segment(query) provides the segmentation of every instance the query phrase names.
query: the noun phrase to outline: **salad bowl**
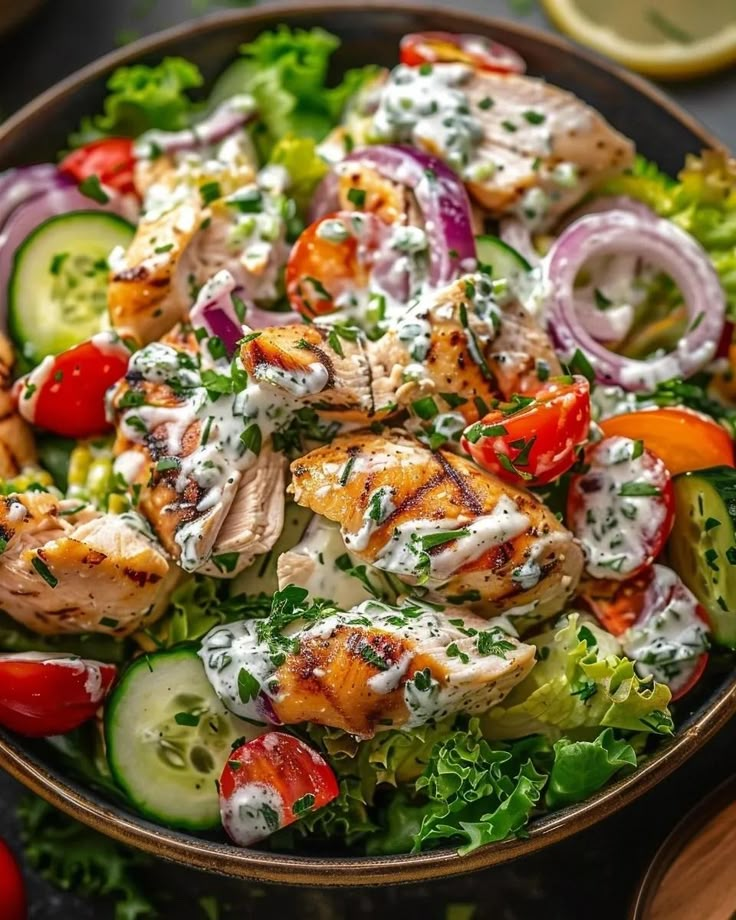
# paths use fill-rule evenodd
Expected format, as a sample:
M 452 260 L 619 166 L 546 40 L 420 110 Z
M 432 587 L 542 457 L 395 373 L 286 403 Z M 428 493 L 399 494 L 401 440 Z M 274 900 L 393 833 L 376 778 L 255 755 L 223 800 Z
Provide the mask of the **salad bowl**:
M 619 129 L 635 140 L 639 151 L 674 176 L 687 154 L 721 146 L 701 125 L 647 83 L 559 39 L 520 26 L 450 9 L 426 9 L 412 4 L 347 2 L 326 5 L 306 3 L 273 4 L 262 9 L 217 14 L 132 44 L 97 61 L 40 96 L 0 127 L 0 169 L 56 158 L 69 132 L 85 115 L 100 108 L 106 79 L 116 67 L 136 62 L 153 64 L 166 55 L 179 55 L 196 63 L 211 82 L 237 53 L 238 45 L 283 22 L 293 27 L 323 26 L 343 40 L 335 60 L 336 71 L 363 63 L 393 64 L 400 37 L 409 32 L 441 31 L 487 35 L 515 49 L 526 60 L 531 75 L 541 75 L 593 105 Z M 597 822 L 642 795 L 696 751 L 736 712 L 736 671 L 715 666 L 686 699 L 677 704 L 677 732 L 654 748 L 637 770 L 611 783 L 588 799 L 532 821 L 527 835 L 483 846 L 461 857 L 453 847 L 415 854 L 372 857 L 335 853 L 299 855 L 238 848 L 215 836 L 201 836 L 160 827 L 72 778 L 51 761 L 45 746 L 0 731 L 0 765 L 38 795 L 78 819 L 124 843 L 186 865 L 236 877 L 277 883 L 333 887 L 417 881 L 467 872 L 512 860 L 551 845 Z

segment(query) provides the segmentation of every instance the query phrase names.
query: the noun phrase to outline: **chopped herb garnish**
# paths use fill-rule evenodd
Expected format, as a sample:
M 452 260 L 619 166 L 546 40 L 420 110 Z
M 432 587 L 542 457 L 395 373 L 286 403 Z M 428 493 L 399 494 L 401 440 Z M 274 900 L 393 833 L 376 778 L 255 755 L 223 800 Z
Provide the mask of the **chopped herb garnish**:
M 508 640 L 507 634 L 498 628 L 494 628 L 479 633 L 476 640 L 476 646 L 479 653 L 484 656 L 493 656 L 505 658 L 505 653 L 514 649 L 514 644 Z
M 174 245 L 172 242 L 168 244 L 162 245 L 155 248 L 154 251 L 155 254 L 163 254 L 168 252 L 172 250 Z
M 158 472 L 164 472 L 172 470 L 178 470 L 181 466 L 181 462 L 178 458 L 172 457 L 166 457 L 156 462 L 155 469 Z
M 478 102 L 478 107 L 483 110 L 488 110 L 493 107 L 494 102 L 492 98 L 488 96 L 486 96 Z
M 661 495 L 661 491 L 650 483 L 633 481 L 624 483 L 619 490 L 619 495 L 623 497 L 638 497 L 657 496 Z
M 342 471 L 339 480 L 339 484 L 344 487 L 348 481 L 355 463 L 355 456 L 350 456 L 347 461 Z
M 575 352 L 568 366 L 570 373 L 582 375 L 592 384 L 595 380 L 595 372 L 587 356 L 578 348 Z
M 464 664 L 469 664 L 470 658 L 468 654 L 460 650 L 457 643 L 453 642 L 446 648 L 446 656 L 449 658 L 457 658 Z
M 431 396 L 427 396 L 414 401 L 411 405 L 412 410 L 420 419 L 429 420 L 435 417 L 439 414 L 439 410 L 434 400 Z
M 310 793 L 306 793 L 293 803 L 292 810 L 294 816 L 300 816 L 309 812 L 314 806 L 316 800 L 314 794 Z
M 222 197 L 221 185 L 216 181 L 212 181 L 203 184 L 200 188 L 200 193 L 201 199 L 204 205 L 208 205 L 214 201 Z
M 604 311 L 613 305 L 613 301 L 606 296 L 600 289 L 596 288 L 594 291 L 594 298 L 596 306 L 599 310 Z
M 533 125 L 540 125 L 546 121 L 546 117 L 544 113 L 533 110 L 528 110 L 523 112 L 523 116 L 527 122 Z
M 635 460 L 642 456 L 644 449 L 644 445 L 643 440 L 637 439 L 633 441 L 633 446 L 631 454 L 631 460 Z
M 502 127 L 508 132 L 513 133 L 518 130 L 517 125 L 510 121 L 505 120 L 501 122 Z
M 221 571 L 230 573 L 234 571 L 239 560 L 239 553 L 234 552 L 212 556 L 212 563 Z
M 239 671 L 237 680 L 239 697 L 242 703 L 247 703 L 257 697 L 261 688 L 260 682 L 246 669 L 241 667 Z
M 119 625 L 119 621 L 117 619 L 110 617 L 102 617 L 100 620 L 100 625 L 105 626 L 103 627 L 114 629 Z
M 388 669 L 389 665 L 370 644 L 364 644 L 360 651 L 360 657 L 367 663 L 372 665 L 380 671 L 384 671 Z
M 464 433 L 465 438 L 471 443 L 475 444 L 483 437 L 497 437 L 505 435 L 509 432 L 506 427 L 500 424 L 490 425 L 486 425 L 481 422 L 477 422 L 467 428 Z
M 58 579 L 50 570 L 44 561 L 36 554 L 31 561 L 33 567 L 36 571 L 52 589 L 58 585 Z
M 105 204 L 109 202 L 109 196 L 102 187 L 98 176 L 93 174 L 84 178 L 79 184 L 78 188 L 80 193 L 100 204 Z
M 533 477 L 531 473 L 517 468 L 515 464 L 507 454 L 497 451 L 496 452 L 496 457 L 501 466 L 508 472 L 515 474 L 525 481 L 531 480 Z
M 717 519 L 712 517 L 708 517 L 704 523 L 704 529 L 706 532 L 711 530 L 716 527 L 720 526 L 721 521 Z
M 448 405 L 450 409 L 454 409 L 467 403 L 467 398 L 463 397 L 458 394 L 449 392 L 447 393 L 442 392 L 438 394 L 444 401 Z
M 240 434 L 240 439 L 245 449 L 251 451 L 254 455 L 259 455 L 262 447 L 262 433 L 258 423 L 252 423 Z
M 348 190 L 347 199 L 358 208 L 362 208 L 365 204 L 366 198 L 366 194 L 365 190 L 355 187 L 353 187 Z
M 418 539 L 424 552 L 426 552 L 436 547 L 463 537 L 469 536 L 471 532 L 468 528 L 460 528 L 453 531 L 445 531 L 429 534 L 422 535 Z
M 201 716 L 188 712 L 177 712 L 174 717 L 176 724 L 189 727 L 197 727 L 199 724 Z

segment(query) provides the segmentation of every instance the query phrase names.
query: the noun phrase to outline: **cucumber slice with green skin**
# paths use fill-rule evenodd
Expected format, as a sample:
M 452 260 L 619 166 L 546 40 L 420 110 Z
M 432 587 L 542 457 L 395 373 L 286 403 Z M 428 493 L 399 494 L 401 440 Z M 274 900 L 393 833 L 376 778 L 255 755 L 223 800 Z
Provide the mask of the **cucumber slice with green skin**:
M 50 218 L 39 225 L 16 250 L 8 284 L 9 332 L 25 359 L 36 364 L 49 354 L 57 354 L 89 338 L 107 326 L 108 255 L 117 246 L 128 247 L 135 230 L 129 222 L 114 214 L 100 211 L 76 211 Z
M 668 546 L 670 562 L 681 579 L 706 609 L 710 618 L 715 642 L 736 649 L 736 469 L 724 465 L 708 469 L 680 474 L 673 479 L 676 506 L 675 523 Z
M 482 235 L 476 237 L 476 251 L 479 264 L 490 269 L 492 279 L 505 279 L 512 285 L 520 279 L 525 278 L 532 271 L 532 267 L 529 263 L 521 254 L 494 235 Z
M 143 656 L 133 663 L 108 699 L 105 711 L 105 734 L 108 759 L 113 777 L 138 811 L 151 820 L 177 829 L 201 831 L 217 828 L 220 822 L 217 782 L 236 739 L 255 737 L 265 729 L 243 721 L 231 714 L 216 695 L 207 678 L 201 661 L 192 646 L 174 649 Z

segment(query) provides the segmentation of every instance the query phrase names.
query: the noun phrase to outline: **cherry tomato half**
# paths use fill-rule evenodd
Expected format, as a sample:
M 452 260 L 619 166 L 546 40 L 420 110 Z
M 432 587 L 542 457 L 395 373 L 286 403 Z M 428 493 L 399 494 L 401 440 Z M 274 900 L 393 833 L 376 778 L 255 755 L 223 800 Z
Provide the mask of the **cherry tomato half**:
M 549 483 L 567 471 L 575 462 L 577 448 L 587 440 L 590 422 L 589 382 L 582 376 L 576 376 L 568 383 L 569 377 L 550 380 L 531 397 L 516 397 L 514 402 L 499 407 L 465 430 L 461 443 L 463 448 L 478 464 L 506 481 L 529 486 Z
M 17 382 L 15 392 L 20 414 L 34 425 L 59 435 L 71 438 L 84 438 L 102 434 L 112 428 L 105 415 L 105 395 L 107 390 L 124 376 L 127 370 L 130 351 L 114 332 L 103 333 L 54 357 L 49 357 L 28 375 Z
M 637 662 L 637 670 L 644 676 L 650 674 L 670 687 L 674 701 L 687 693 L 702 676 L 708 661 L 705 636 L 710 625 L 705 611 L 674 571 L 662 565 L 653 565 L 633 578 L 623 582 L 608 580 L 588 581 L 582 586 L 581 597 L 604 628 L 619 638 L 628 657 Z
M 606 436 L 618 436 L 643 440 L 644 444 L 661 458 L 672 475 L 719 465 L 734 466 L 734 454 L 733 443 L 727 431 L 711 418 L 689 409 L 677 407 L 664 407 L 657 409 L 647 409 L 615 416 L 600 422 L 600 426 Z
M 465 63 L 483 71 L 522 74 L 527 69 L 524 60 L 513 50 L 482 36 L 467 34 L 456 34 L 444 32 L 425 32 L 406 34 L 400 42 L 400 61 L 407 66 L 450 62 Z
M 16 858 L 6 843 L 0 838 L 0 904 L 2 920 L 27 920 L 28 914 L 24 880 Z
M 338 783 L 332 770 L 322 757 L 299 739 L 285 733 L 270 731 L 244 744 L 231 754 L 220 777 L 220 809 L 223 825 L 230 838 L 238 845 L 248 846 L 268 836 L 278 829 L 294 822 L 302 815 L 326 805 L 339 795 Z
M 634 576 L 648 567 L 661 552 L 672 528 L 674 516 L 673 488 L 670 474 L 662 460 L 643 445 L 642 441 L 621 437 L 607 437 L 586 451 L 587 472 L 572 476 L 568 493 L 566 523 L 582 545 L 586 558 L 586 572 L 594 578 L 624 580 Z
M 59 165 L 59 169 L 79 182 L 91 176 L 96 176 L 101 184 L 122 194 L 136 194 L 134 179 L 135 158 L 133 151 L 133 140 L 126 138 L 108 138 L 92 142 L 68 154 Z
M 0 655 L 0 726 L 30 737 L 43 737 L 68 732 L 92 718 L 109 691 L 116 677 L 117 669 L 114 665 L 87 660 L 63 654 L 19 653 Z
M 351 299 L 367 298 L 374 270 L 380 272 L 387 250 L 392 228 L 373 214 L 359 212 L 339 211 L 325 216 L 305 229 L 292 248 L 286 268 L 286 285 L 287 295 L 293 308 L 309 318 L 334 312 Z M 392 264 L 396 261 L 397 254 L 393 253 L 390 257 Z

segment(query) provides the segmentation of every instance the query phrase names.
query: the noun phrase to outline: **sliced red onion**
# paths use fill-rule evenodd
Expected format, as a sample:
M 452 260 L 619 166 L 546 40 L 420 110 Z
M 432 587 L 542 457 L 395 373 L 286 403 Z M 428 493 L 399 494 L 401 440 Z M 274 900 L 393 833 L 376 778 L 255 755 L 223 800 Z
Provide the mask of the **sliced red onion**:
M 169 154 L 197 149 L 219 143 L 238 131 L 253 118 L 256 112 L 255 102 L 252 96 L 244 94 L 232 97 L 216 108 L 207 118 L 190 128 L 175 132 L 152 130 L 146 132 L 137 139 L 134 148 L 134 153 L 137 159 L 151 159 L 163 153 Z
M 579 219 L 588 215 L 614 211 L 624 211 L 648 220 L 659 220 L 658 215 L 644 203 L 628 196 L 618 195 L 616 196 L 605 196 L 591 199 L 566 217 L 562 225 L 563 229 Z
M 190 313 L 190 321 L 193 328 L 204 328 L 210 336 L 217 336 L 222 340 L 230 358 L 234 355 L 238 344 L 246 332 L 244 325 L 251 329 L 261 329 L 276 326 L 301 323 L 301 317 L 293 312 L 274 312 L 263 310 L 250 303 L 245 304 L 244 324 L 239 318 L 235 308 L 233 296 L 237 296 L 238 287 L 231 273 L 222 269 L 204 284 Z
M 502 241 L 524 257 L 531 266 L 535 267 L 540 264 L 541 259 L 532 241 L 530 229 L 527 223 L 514 216 L 501 219 L 499 226 L 499 235 Z
M 54 187 L 64 187 L 72 183 L 69 178 L 61 174 L 55 165 L 46 163 L 7 170 L 0 174 L 0 227 L 1 229 L 13 211 L 22 204 Z
M 446 164 L 434 156 L 413 148 L 389 145 L 376 145 L 359 149 L 348 155 L 342 163 L 366 163 L 386 178 L 411 189 L 423 213 L 430 254 L 430 281 L 436 285 L 444 284 L 473 268 L 476 253 L 469 200 L 463 182 Z
M 0 326 L 4 326 L 7 313 L 7 290 L 15 252 L 32 231 L 42 223 L 52 217 L 77 211 L 110 211 L 132 221 L 137 219 L 138 207 L 132 196 L 121 197 L 108 190 L 109 200 L 103 204 L 81 193 L 73 179 L 57 174 L 52 177 L 54 183 L 43 192 L 31 197 L 11 213 L 0 233 Z
M 669 221 L 647 218 L 621 211 L 608 211 L 581 218 L 564 231 L 554 244 L 545 261 L 549 292 L 544 311 L 549 331 L 562 353 L 569 358 L 579 347 L 589 360 L 600 382 L 618 384 L 628 390 L 651 390 L 660 382 L 675 377 L 689 377 L 704 367 L 714 356 L 722 334 L 725 318 L 725 297 L 717 275 L 705 251 L 688 233 Z M 587 261 L 598 256 L 632 251 L 670 275 L 680 288 L 690 321 L 689 328 L 674 352 L 649 361 L 634 360 L 612 353 L 592 337 L 582 325 L 576 311 L 574 285 L 577 274 Z

